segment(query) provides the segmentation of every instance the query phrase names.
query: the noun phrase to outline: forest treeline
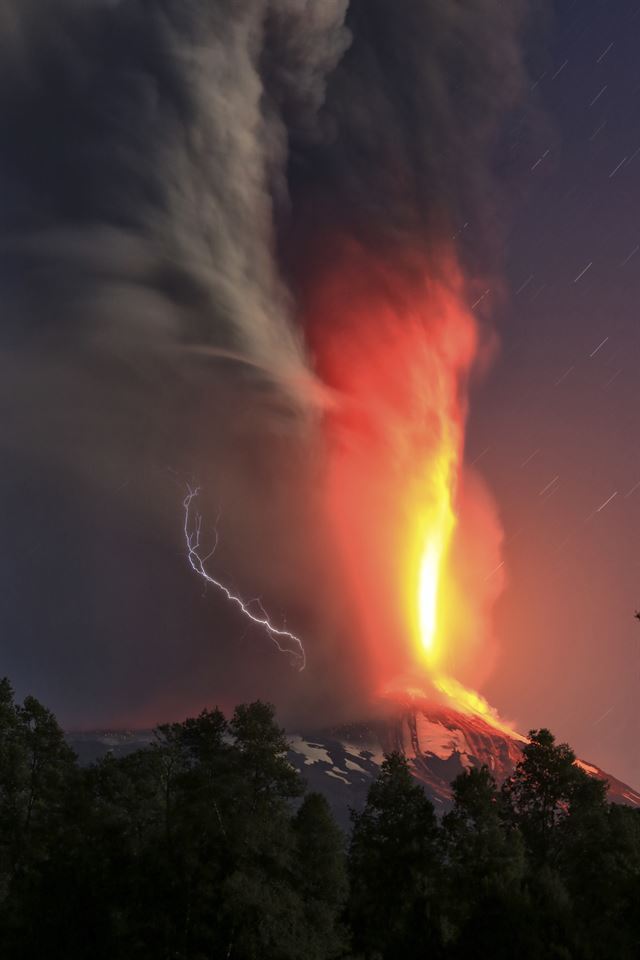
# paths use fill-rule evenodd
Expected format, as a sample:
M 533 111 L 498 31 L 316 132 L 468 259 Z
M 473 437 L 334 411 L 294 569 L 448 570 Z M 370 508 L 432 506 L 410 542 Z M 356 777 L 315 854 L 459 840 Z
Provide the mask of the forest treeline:
M 388 960 L 487 958 L 617 960 L 640 957 L 640 811 L 606 803 L 606 785 L 588 776 L 574 762 L 574 753 L 545 730 L 533 731 L 513 776 L 499 788 L 486 768 L 467 771 L 453 782 L 454 806 L 441 820 L 400 754 L 387 756 L 348 837 L 340 832 L 322 795 L 305 792 L 303 780 L 287 761 L 287 741 L 270 705 L 258 702 L 238 707 L 229 721 L 218 709 L 157 729 L 155 744 L 124 757 L 107 756 L 89 768 L 80 767 L 52 713 L 31 696 L 17 704 L 9 681 L 0 681 L 0 956 L 5 960 L 148 960 L 320 960 L 346 957 Z

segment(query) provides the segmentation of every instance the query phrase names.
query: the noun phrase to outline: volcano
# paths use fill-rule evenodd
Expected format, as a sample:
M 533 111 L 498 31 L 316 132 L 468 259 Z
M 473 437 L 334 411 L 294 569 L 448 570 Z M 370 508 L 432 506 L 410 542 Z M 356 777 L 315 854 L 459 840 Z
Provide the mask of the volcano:
M 351 809 L 360 810 L 366 802 L 368 789 L 377 776 L 386 752 L 398 751 L 408 759 L 415 778 L 421 783 L 439 814 L 447 813 L 452 801 L 451 782 L 464 770 L 486 764 L 499 784 L 513 772 L 527 738 L 496 725 L 483 717 L 425 701 L 414 701 L 369 722 L 356 723 L 318 730 L 314 733 L 289 734 L 289 760 L 304 778 L 310 791 L 316 791 L 326 796 L 337 820 L 344 829 L 349 829 Z M 150 745 L 154 740 L 152 731 L 94 732 L 69 733 L 66 738 L 83 764 L 89 764 L 109 752 L 121 756 Z M 609 782 L 608 797 L 610 801 L 640 808 L 640 793 L 592 764 L 578 759 L 578 764 L 590 775 Z
M 444 813 L 450 808 L 452 799 L 451 781 L 466 769 L 486 765 L 500 784 L 513 772 L 527 738 L 494 725 L 484 718 L 427 702 L 419 702 L 400 709 L 383 720 L 352 724 L 324 730 L 314 735 L 291 736 L 290 760 L 306 780 L 309 789 L 323 793 L 329 801 L 336 817 L 343 827 L 348 827 L 350 809 L 361 809 L 366 801 L 368 788 L 377 775 L 385 754 L 396 750 L 408 759 L 415 778 L 422 784 L 438 813 Z M 640 808 L 640 793 L 590 763 L 577 759 L 582 769 L 593 777 L 609 782 L 608 800 Z

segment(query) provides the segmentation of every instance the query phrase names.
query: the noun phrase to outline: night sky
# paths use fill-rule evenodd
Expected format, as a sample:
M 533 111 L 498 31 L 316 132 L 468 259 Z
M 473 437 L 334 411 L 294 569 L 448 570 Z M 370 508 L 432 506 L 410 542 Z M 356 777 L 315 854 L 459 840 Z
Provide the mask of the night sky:
M 601 759 L 633 783 L 640 781 L 639 735 L 640 625 L 632 616 L 640 604 L 640 444 L 640 314 L 640 231 L 640 69 L 637 56 L 640 9 L 636 3 L 558 3 L 531 87 L 530 110 L 542 111 L 542 127 L 524 144 L 513 126 L 508 151 L 519 178 L 506 252 L 508 297 L 501 326 L 502 350 L 491 376 L 475 393 L 467 451 L 496 494 L 505 528 L 508 588 L 496 608 L 501 660 L 485 691 L 507 715 L 517 717 L 522 727 L 544 721 L 585 755 Z
M 521 730 L 546 725 L 584 757 L 637 787 L 640 782 L 640 622 L 640 417 L 640 5 L 630 0 L 561 0 L 553 5 L 476 1 L 450 18 L 436 4 L 354 0 L 348 12 L 343 0 L 325 0 L 307 20 L 292 16 L 294 0 L 180 5 L 171 0 L 41 4 L 24 1 L 0 13 L 0 183 L 4 185 L 0 230 L 2 519 L 1 667 L 22 694 L 33 691 L 69 726 L 148 725 L 218 702 L 224 707 L 250 697 L 270 697 L 287 722 L 321 724 L 357 714 L 363 666 L 321 502 L 322 448 L 317 424 L 329 402 L 311 373 L 296 306 L 305 300 L 310 275 L 337 257 L 335 236 L 356 236 L 372 257 L 392 258 L 409 244 L 426 257 L 451 238 L 478 294 L 477 315 L 496 332 L 493 362 L 472 384 L 465 459 L 487 482 L 504 529 L 503 566 L 485 574 L 507 578 L 493 615 L 498 655 L 481 692 Z M 182 502 L 187 484 L 200 484 L 205 532 L 220 535 L 216 566 L 233 588 L 256 597 L 308 641 L 309 664 L 304 674 L 189 570 L 184 550 Z M 251 64 L 261 11 L 270 10 L 258 68 Z M 397 267 L 410 283 L 412 261 Z

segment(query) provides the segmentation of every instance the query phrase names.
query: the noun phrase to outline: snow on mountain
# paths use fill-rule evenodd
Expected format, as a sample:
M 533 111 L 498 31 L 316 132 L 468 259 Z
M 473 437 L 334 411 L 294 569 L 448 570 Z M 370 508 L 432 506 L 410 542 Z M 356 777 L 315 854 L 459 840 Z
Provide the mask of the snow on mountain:
M 451 781 L 464 770 L 486 764 L 499 783 L 510 775 L 519 759 L 525 738 L 496 728 L 482 717 L 464 714 L 441 706 L 421 703 L 400 710 L 393 716 L 368 723 L 352 724 L 307 735 L 295 734 L 290 736 L 289 760 L 306 780 L 308 789 L 322 793 L 327 797 L 340 824 L 346 829 L 350 821 L 350 809 L 360 810 L 365 804 L 369 787 L 377 775 L 385 754 L 395 750 L 407 757 L 417 780 L 422 783 L 438 812 L 445 812 L 451 805 Z M 68 740 L 79 756 L 81 763 L 89 764 L 110 751 L 119 756 L 149 745 L 153 740 L 152 732 L 119 732 L 68 734 Z M 609 799 L 614 802 L 640 807 L 640 793 L 590 763 L 578 759 L 579 766 L 592 776 L 609 781 Z
M 496 728 L 482 717 L 463 714 L 451 709 L 423 703 L 401 711 L 390 720 L 333 729 L 310 737 L 296 736 L 291 738 L 290 760 L 307 781 L 308 787 L 327 795 L 338 821 L 348 827 L 350 808 L 359 809 L 365 804 L 368 787 L 376 776 L 385 753 L 397 750 L 408 758 L 416 779 L 420 781 L 439 812 L 445 812 L 451 805 L 451 781 L 464 770 L 486 764 L 499 783 L 511 774 L 520 757 L 525 738 Z M 640 793 L 605 773 L 596 766 L 580 760 L 577 764 L 592 776 L 609 781 L 609 797 L 611 801 L 640 807 Z

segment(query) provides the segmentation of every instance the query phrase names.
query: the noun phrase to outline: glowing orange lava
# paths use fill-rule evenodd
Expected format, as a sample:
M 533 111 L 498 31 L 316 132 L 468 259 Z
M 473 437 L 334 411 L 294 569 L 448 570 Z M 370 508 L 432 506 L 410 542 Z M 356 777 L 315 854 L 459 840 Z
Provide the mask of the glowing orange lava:
M 403 255 L 400 269 L 350 243 L 341 243 L 338 269 L 329 269 L 316 280 L 305 306 L 311 331 L 311 344 L 318 372 L 339 398 L 327 418 L 329 454 L 328 500 L 350 596 L 354 599 L 359 631 L 366 647 L 363 662 L 373 692 L 430 687 L 462 709 L 498 723 L 488 703 L 451 676 L 464 663 L 473 631 L 481 632 L 472 591 L 462 580 L 455 556 L 456 539 L 464 534 L 458 507 L 467 405 L 467 383 L 478 353 L 479 335 L 476 320 L 467 307 L 462 277 L 452 257 L 442 257 L 436 270 L 417 255 Z

